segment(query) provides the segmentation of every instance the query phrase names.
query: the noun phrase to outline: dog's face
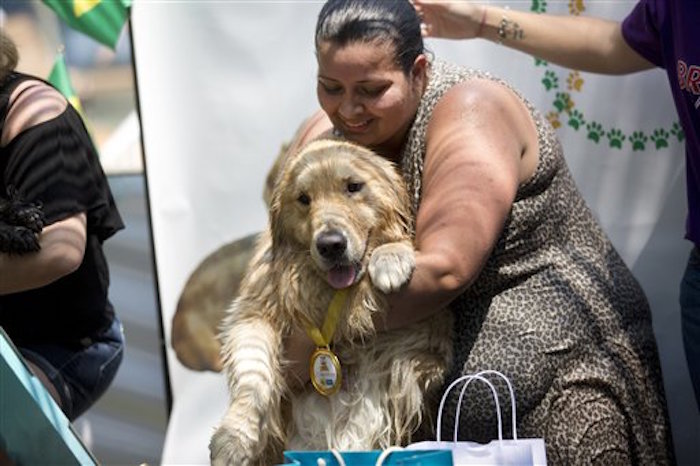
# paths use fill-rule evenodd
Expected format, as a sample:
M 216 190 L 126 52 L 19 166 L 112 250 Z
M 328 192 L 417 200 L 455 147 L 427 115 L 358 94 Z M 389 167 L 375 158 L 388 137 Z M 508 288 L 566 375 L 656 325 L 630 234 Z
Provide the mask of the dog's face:
M 371 250 L 377 245 L 405 235 L 409 213 L 408 199 L 403 182 L 394 165 L 367 149 L 351 143 L 334 140 L 321 140 L 310 143 L 286 162 L 273 191 L 270 213 L 270 223 L 273 239 L 273 251 L 290 248 L 309 254 L 313 265 L 333 288 L 345 288 L 354 284 L 363 276 Z

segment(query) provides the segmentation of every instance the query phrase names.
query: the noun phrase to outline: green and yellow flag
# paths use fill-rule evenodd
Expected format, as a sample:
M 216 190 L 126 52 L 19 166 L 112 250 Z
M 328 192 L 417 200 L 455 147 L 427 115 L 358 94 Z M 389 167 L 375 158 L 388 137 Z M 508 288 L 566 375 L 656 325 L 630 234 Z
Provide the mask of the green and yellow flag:
M 63 53 L 59 52 L 56 57 L 54 64 L 48 77 L 48 81 L 62 93 L 70 103 L 79 113 L 83 118 L 84 115 L 81 103 L 71 83 L 67 67 Z
M 114 49 L 128 16 L 128 10 L 133 0 L 42 0 L 51 8 L 65 21 L 67 25 L 88 35 L 103 44 Z

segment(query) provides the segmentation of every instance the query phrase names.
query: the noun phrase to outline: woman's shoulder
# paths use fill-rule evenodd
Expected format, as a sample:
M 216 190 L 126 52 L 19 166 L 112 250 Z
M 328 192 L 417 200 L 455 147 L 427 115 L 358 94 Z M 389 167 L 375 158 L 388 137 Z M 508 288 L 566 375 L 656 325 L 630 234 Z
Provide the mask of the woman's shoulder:
M 68 103 L 64 96 L 52 86 L 41 80 L 29 78 L 23 81 L 17 85 L 10 95 L 7 107 L 8 109 L 0 138 L 0 146 L 5 146 L 18 135 L 27 130 L 42 123 L 55 119 L 66 110 Z
M 298 129 L 292 142 L 292 150 L 295 151 L 312 141 L 318 138 L 328 136 L 332 130 L 332 124 L 324 112 L 320 109 L 305 120 L 302 123 Z
M 435 105 L 464 107 L 465 112 L 475 108 L 486 107 L 498 108 L 500 106 L 519 105 L 523 100 L 520 95 L 511 85 L 501 78 L 486 71 L 468 67 L 435 58 L 431 65 L 431 71 L 430 84 L 425 97 L 428 101 L 433 101 Z
M 460 121 L 466 122 L 473 120 L 475 116 L 487 116 L 495 119 L 506 120 L 513 118 L 523 118 L 527 113 L 525 103 L 514 90 L 502 81 L 485 76 L 476 76 L 456 83 L 446 90 L 436 104 L 428 124 L 441 121 L 446 118 L 456 123 Z

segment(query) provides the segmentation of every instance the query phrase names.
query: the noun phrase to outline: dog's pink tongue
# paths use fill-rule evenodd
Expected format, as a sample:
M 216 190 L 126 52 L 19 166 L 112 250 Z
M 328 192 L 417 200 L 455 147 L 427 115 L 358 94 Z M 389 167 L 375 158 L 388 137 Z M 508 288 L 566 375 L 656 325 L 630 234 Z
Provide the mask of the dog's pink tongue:
M 351 266 L 337 266 L 328 271 L 327 279 L 329 284 L 334 288 L 339 289 L 346 288 L 350 286 L 354 283 L 355 277 L 355 268 Z

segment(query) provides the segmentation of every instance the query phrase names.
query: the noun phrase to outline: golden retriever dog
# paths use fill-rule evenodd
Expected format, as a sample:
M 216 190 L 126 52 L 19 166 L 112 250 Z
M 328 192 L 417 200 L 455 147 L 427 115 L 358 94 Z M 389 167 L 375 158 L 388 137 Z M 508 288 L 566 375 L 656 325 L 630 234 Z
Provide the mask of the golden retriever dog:
M 404 182 L 392 163 L 357 144 L 331 139 L 313 141 L 284 161 L 272 194 L 268 229 L 262 233 L 238 294 L 222 323 L 222 360 L 230 391 L 230 404 L 210 442 L 212 465 L 271 465 L 283 462 L 283 449 L 312 450 L 322 449 L 365 450 L 404 444 L 422 424 L 430 401 L 439 393 L 451 355 L 451 318 L 449 312 L 400 330 L 376 332 L 375 324 L 387 307 L 386 295 L 409 281 L 416 262 L 410 234 L 411 212 Z M 303 389 L 292 391 L 285 380 L 284 338 L 294 329 L 322 328 L 323 335 L 333 334 L 325 353 L 335 353 L 341 365 L 330 372 L 338 377 L 327 392 L 323 376 Z M 343 289 L 337 322 L 330 333 L 324 323 L 331 303 Z M 311 359 L 311 372 L 323 366 L 329 359 Z

